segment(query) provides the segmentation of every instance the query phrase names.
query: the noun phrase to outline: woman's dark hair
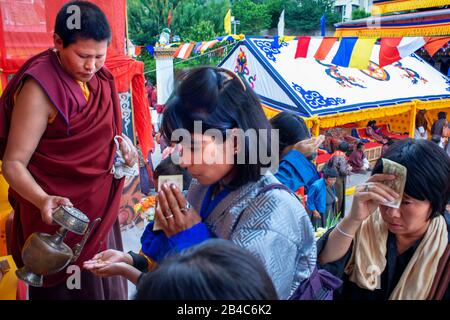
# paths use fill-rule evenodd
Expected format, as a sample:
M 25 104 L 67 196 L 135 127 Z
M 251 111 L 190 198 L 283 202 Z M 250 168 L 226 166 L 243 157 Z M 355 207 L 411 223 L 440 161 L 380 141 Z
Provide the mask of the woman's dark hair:
M 191 183 L 192 177 L 186 169 L 184 169 L 180 166 L 174 163 L 171 157 L 169 156 L 161 161 L 155 169 L 153 176 L 154 179 L 158 179 L 160 175 L 183 175 L 183 190 L 187 190 L 189 187 Z
M 323 172 L 325 179 L 330 178 L 336 178 L 338 177 L 338 173 L 336 169 L 332 168 L 325 168 L 323 171 Z
M 263 266 L 251 253 L 244 249 L 235 245 L 230 240 L 212 239 L 191 248 L 179 254 L 166 258 L 157 269 L 144 275 L 139 282 L 137 287 L 136 300 L 274 300 L 278 299 L 275 289 L 271 280 Z
M 405 139 L 398 141 L 391 145 L 384 156 L 384 158 L 391 160 L 400 164 L 407 168 L 407 178 L 404 192 L 411 197 L 422 201 L 427 200 L 431 202 L 432 211 L 430 219 L 444 213 L 446 205 L 450 199 L 450 159 L 443 149 L 430 141 L 424 140 Z M 375 165 L 372 174 L 383 173 L 382 159 L 380 158 Z
M 289 146 L 293 145 L 300 141 L 306 140 L 311 138 L 310 132 L 303 119 L 297 115 L 291 112 L 283 111 L 275 116 L 269 121 L 273 129 L 279 129 L 279 150 L 280 156 L 285 148 Z
M 339 142 L 338 149 L 343 152 L 347 152 L 349 149 L 349 144 L 347 142 L 343 141 L 340 144 Z
M 374 120 L 370 120 L 367 125 L 367 127 L 371 127 L 375 125 L 376 123 L 376 121 Z
M 111 37 L 111 28 L 105 15 L 97 5 L 86 1 L 73 1 L 66 4 L 61 8 L 56 17 L 55 28 L 54 32 L 62 39 L 64 48 L 74 43 L 79 39 L 91 39 L 99 42 L 107 40 L 109 44 Z M 79 20 L 77 20 L 75 16 L 79 11 L 80 15 Z M 80 10 L 72 10 L 73 6 L 77 7 Z M 76 20 L 79 21 L 80 25 L 76 27 Z
M 172 132 L 178 129 L 185 129 L 192 133 L 194 132 L 194 122 L 201 121 L 203 134 L 207 129 L 215 129 L 220 131 L 224 139 L 229 138 L 231 134 L 231 129 L 236 128 L 241 129 L 245 134 L 250 128 L 255 131 L 257 141 L 250 141 L 249 136 L 245 135 L 245 142 L 240 151 L 241 160 L 245 155 L 245 164 L 236 162 L 238 155 L 235 155 L 235 163 L 233 171 L 233 176 L 227 187 L 235 189 L 251 181 L 257 181 L 260 177 L 262 168 L 270 166 L 270 163 L 266 164 L 262 163 L 259 156 L 254 163 L 250 163 L 250 149 L 257 146 L 264 148 L 267 156 L 271 157 L 270 125 L 263 111 L 258 97 L 246 82 L 230 71 L 222 68 L 206 67 L 199 67 L 183 72 L 178 79 L 174 92 L 168 101 L 164 111 L 161 131 L 163 135 L 173 142 L 171 138 Z M 261 132 L 261 128 L 267 130 Z
M 438 113 L 438 119 L 445 119 L 446 117 L 446 112 L 442 112 L 442 111 Z
M 361 150 L 364 145 L 364 143 L 362 142 L 358 142 L 357 145 L 357 149 L 360 150 Z

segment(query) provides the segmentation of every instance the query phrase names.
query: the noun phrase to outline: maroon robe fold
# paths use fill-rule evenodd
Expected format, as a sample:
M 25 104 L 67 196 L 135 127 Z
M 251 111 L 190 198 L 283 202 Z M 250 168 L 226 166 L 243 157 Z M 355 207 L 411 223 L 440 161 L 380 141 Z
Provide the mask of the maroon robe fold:
M 115 152 L 114 136 L 121 133 L 121 117 L 120 106 L 113 78 L 109 71 L 103 68 L 97 72 L 88 84 L 90 92 L 89 102 L 86 100 L 78 83 L 74 80 L 61 68 L 57 56 L 51 49 L 28 60 L 9 84 L 0 101 L 0 145 L 7 136 L 14 100 L 14 95 L 23 81 L 30 77 L 36 80 L 41 86 L 59 113 L 53 123 L 48 125 L 28 165 L 28 169 L 36 181 L 48 194 L 66 197 L 92 221 L 99 217 L 103 220 L 93 230 L 80 256 L 75 264 L 81 266 L 83 261 L 90 259 L 99 251 L 106 249 L 105 240 L 118 216 L 120 200 L 124 179 L 117 180 L 110 174 Z M 18 267 L 22 267 L 21 250 L 28 236 L 34 232 L 43 232 L 53 234 L 59 227 L 44 224 L 38 209 L 10 188 L 10 197 L 15 213 L 10 243 L 13 256 Z M 44 286 L 52 286 L 62 282 L 67 276 L 64 270 L 57 274 L 44 278 Z M 71 247 L 80 241 L 83 237 L 69 232 L 63 241 Z

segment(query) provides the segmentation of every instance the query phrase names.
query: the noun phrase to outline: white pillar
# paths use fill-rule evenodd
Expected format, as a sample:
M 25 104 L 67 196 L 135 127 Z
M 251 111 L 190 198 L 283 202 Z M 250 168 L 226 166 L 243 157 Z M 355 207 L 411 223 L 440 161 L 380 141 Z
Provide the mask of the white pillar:
M 156 47 L 154 50 L 154 55 L 156 62 L 156 75 L 157 97 L 157 104 L 161 105 L 166 103 L 171 94 L 173 90 L 174 84 L 174 76 L 173 59 L 173 55 L 177 48 L 172 48 Z M 160 122 L 162 117 L 152 117 L 155 121 L 154 125 L 156 130 L 159 130 Z
M 172 92 L 173 88 L 174 80 L 173 55 L 177 48 L 158 48 L 158 47 L 154 49 L 154 54 L 156 62 L 156 74 L 157 96 L 157 104 L 166 104 L 167 100 Z

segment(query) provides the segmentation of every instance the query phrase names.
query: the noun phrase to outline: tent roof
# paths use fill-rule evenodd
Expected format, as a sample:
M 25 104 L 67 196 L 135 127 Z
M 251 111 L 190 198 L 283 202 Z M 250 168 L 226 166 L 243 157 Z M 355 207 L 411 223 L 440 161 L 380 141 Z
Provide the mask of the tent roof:
M 282 43 L 281 48 L 272 48 L 273 40 L 264 38 L 248 37 L 236 46 L 219 65 L 233 71 L 246 79 L 254 89 L 265 105 L 281 110 L 286 109 L 294 111 L 303 116 L 326 115 L 378 107 L 391 106 L 415 100 L 430 101 L 450 98 L 450 79 L 439 72 L 418 56 L 414 54 L 405 58 L 394 64 L 380 70 L 375 63 L 371 63 L 372 71 L 362 71 L 357 69 L 340 67 L 332 65 L 329 57 L 333 57 L 338 47 L 334 46 L 327 58 L 323 61 L 305 58 L 294 59 L 297 44 L 296 40 Z M 318 46 L 319 38 L 312 38 L 310 46 Z M 371 60 L 375 61 L 379 47 L 375 46 Z

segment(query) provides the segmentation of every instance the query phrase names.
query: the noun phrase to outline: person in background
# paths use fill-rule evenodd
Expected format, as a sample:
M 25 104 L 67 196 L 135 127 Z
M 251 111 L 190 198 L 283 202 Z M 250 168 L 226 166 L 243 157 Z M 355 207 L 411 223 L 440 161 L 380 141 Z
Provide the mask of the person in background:
M 303 119 L 291 112 L 283 111 L 272 118 L 270 121 L 272 128 L 279 130 L 279 144 L 280 164 L 275 176 L 280 182 L 295 192 L 300 188 L 304 187 L 304 194 L 307 194 L 311 185 L 320 178 L 316 168 L 312 161 L 316 157 L 317 149 L 322 143 L 324 139 L 323 136 L 311 139 L 310 133 Z
M 382 133 L 376 126 L 376 121 L 374 120 L 372 120 L 368 122 L 366 129 L 366 135 L 370 138 L 374 139 L 375 141 L 379 143 L 386 144 L 388 140 L 386 136 L 385 138 Z
M 324 177 L 314 182 L 309 190 L 307 200 L 307 207 L 310 211 L 312 223 L 316 227 L 325 227 L 327 219 L 331 219 L 335 217 L 335 213 L 337 201 L 335 185 L 338 175 L 337 170 L 330 168 L 325 168 L 324 172 Z
M 138 282 L 135 300 L 278 300 L 277 294 L 273 284 L 263 265 L 251 253 L 227 240 L 219 239 L 210 239 L 179 254 L 166 258 L 153 272 L 144 274 Z
M 434 135 L 439 136 L 441 140 L 438 144 L 443 148 L 444 148 L 445 138 L 443 135 L 444 131 L 444 128 L 447 127 L 448 123 L 446 116 L 447 116 L 446 112 L 439 112 L 438 115 L 438 119 L 434 122 L 432 126 L 431 131 L 432 136 Z
M 337 211 L 339 213 L 343 216 L 345 213 L 345 198 L 346 184 L 347 176 L 351 174 L 353 168 L 348 163 L 346 154 L 348 151 L 349 146 L 347 142 L 341 142 L 338 147 L 338 149 L 333 153 L 331 158 L 328 161 L 326 165 L 327 168 L 333 168 L 338 174 L 338 175 L 335 187 L 338 200 Z
M 369 167 L 369 163 L 364 153 L 365 149 L 364 150 L 364 145 L 362 142 L 358 143 L 355 149 L 350 155 L 348 160 L 348 164 L 352 167 L 352 172 L 355 173 L 359 173 L 364 172 L 370 169 Z
M 450 215 L 445 209 L 450 197 L 450 159 L 443 150 L 430 141 L 410 139 L 399 140 L 391 146 L 384 157 L 407 168 L 406 184 L 399 208 L 388 207 L 384 204 L 401 196 L 383 182 L 394 180 L 397 176 L 383 174 L 383 159 L 378 160 L 368 181 L 357 187 L 350 212 L 337 225 L 322 236 L 318 242 L 318 258 L 320 266 L 342 279 L 344 283 L 339 292 L 335 292 L 336 299 L 351 300 L 403 300 L 450 299 L 449 276 L 448 266 L 450 254 Z
M 428 138 L 428 132 L 427 134 L 428 125 L 427 121 L 425 117 L 426 111 L 427 110 L 423 109 L 417 112 L 415 122 L 415 129 L 414 138 L 417 139 L 423 139 L 427 140 Z

